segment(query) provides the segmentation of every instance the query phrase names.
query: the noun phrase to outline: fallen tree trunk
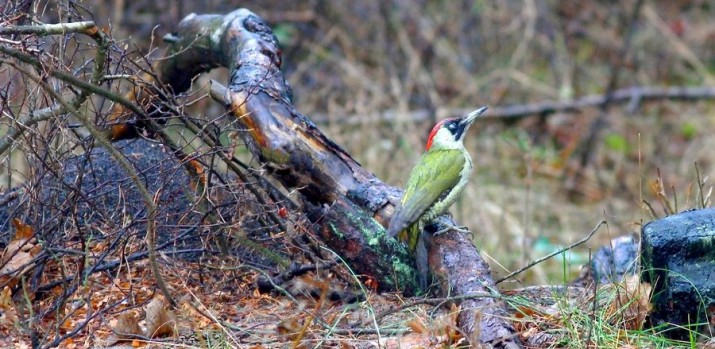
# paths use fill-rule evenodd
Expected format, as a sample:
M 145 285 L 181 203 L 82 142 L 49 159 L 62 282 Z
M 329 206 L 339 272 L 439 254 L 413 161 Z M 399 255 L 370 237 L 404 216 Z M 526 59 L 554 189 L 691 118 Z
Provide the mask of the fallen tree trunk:
M 240 9 L 226 15 L 189 15 L 181 21 L 176 32 L 166 38 L 171 44 L 166 58 L 156 66 L 158 79 L 177 93 L 189 88 L 191 80 L 195 75 L 218 66 L 225 66 L 231 70 L 227 89 L 214 84 L 212 96 L 224 104 L 229 112 L 236 117 L 243 131 L 240 135 L 252 153 L 271 174 L 289 190 L 296 190 L 302 195 L 303 209 L 311 223 L 310 228 L 357 273 L 377 280 L 379 289 L 385 291 L 401 290 L 409 295 L 418 288 L 411 258 L 400 243 L 386 237 L 384 229 L 401 194 L 401 190 L 387 185 L 361 166 L 346 152 L 320 132 L 314 123 L 296 111 L 292 103 L 292 93 L 280 70 L 281 54 L 277 40 L 264 21 L 248 10 Z M 479 341 L 489 346 L 508 347 L 518 346 L 513 327 L 504 319 L 505 309 L 492 296 L 496 289 L 488 267 L 468 238 L 455 231 L 436 237 L 429 251 L 432 271 L 444 281 L 440 284 L 444 294 L 463 298 L 459 323 L 467 338 L 479 337 Z

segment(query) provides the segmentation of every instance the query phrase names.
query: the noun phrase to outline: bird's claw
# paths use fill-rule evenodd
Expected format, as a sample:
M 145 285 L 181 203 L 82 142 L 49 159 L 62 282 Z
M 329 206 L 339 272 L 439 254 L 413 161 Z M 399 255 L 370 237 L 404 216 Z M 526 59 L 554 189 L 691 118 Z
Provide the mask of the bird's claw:
M 468 227 L 464 226 L 450 226 L 439 230 L 432 234 L 435 236 L 440 235 L 449 231 L 454 231 L 466 234 L 471 234 L 471 232 Z

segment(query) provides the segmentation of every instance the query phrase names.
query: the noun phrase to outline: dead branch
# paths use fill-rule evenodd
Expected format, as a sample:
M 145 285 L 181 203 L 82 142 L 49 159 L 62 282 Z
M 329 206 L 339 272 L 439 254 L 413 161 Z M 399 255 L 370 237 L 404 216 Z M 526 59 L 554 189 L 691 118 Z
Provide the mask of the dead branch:
M 500 283 L 518 275 L 532 267 L 540 263 L 557 255 L 565 252 L 575 248 L 588 241 L 599 229 L 603 224 L 606 224 L 606 221 L 601 221 L 585 237 L 561 249 L 559 249 L 535 260 L 507 275 L 497 280 L 496 281 L 496 285 Z
M 662 87 L 635 86 L 616 90 L 610 94 L 610 104 L 628 103 L 628 110 L 632 112 L 644 102 L 665 100 L 686 101 L 691 101 L 715 99 L 715 86 L 688 87 L 682 86 Z M 487 119 L 518 119 L 532 116 L 547 115 L 557 113 L 577 113 L 587 108 L 598 107 L 606 103 L 608 97 L 604 94 L 592 94 L 571 101 L 563 102 L 549 101 L 527 104 L 490 107 L 488 114 L 482 116 Z M 387 122 L 402 120 L 408 122 L 420 122 L 430 120 L 432 112 L 428 110 L 422 109 L 412 111 L 406 115 L 400 115 L 397 110 L 387 110 L 379 113 L 364 115 L 350 115 L 336 118 L 321 114 L 312 115 L 311 119 L 318 124 L 333 122 L 344 124 L 353 125 Z M 469 109 L 460 109 L 456 108 L 446 110 L 447 115 L 462 115 L 472 110 Z
M 76 32 L 85 33 L 88 35 L 94 35 L 99 29 L 95 26 L 94 22 L 88 21 L 82 22 L 60 23 L 52 24 L 21 26 L 0 27 L 0 35 L 17 34 L 57 35 L 65 34 L 69 32 Z
M 675 100 L 690 101 L 704 99 L 715 99 L 715 87 L 706 86 L 700 87 L 684 87 L 680 86 L 672 87 L 652 87 L 636 86 L 634 87 L 620 89 L 613 91 L 610 96 L 610 103 L 629 103 L 629 109 L 633 110 L 644 101 L 669 100 Z M 528 116 L 567 112 L 577 112 L 590 107 L 597 107 L 603 104 L 608 100 L 606 95 L 589 95 L 570 102 L 563 103 L 555 102 L 546 102 L 534 104 L 509 106 L 493 108 L 487 117 L 502 118 L 520 118 Z
M 148 216 L 146 228 L 147 243 L 149 254 L 150 265 L 153 275 L 158 286 L 172 305 L 176 304 L 163 279 L 160 273 L 156 258 L 156 213 L 157 209 L 155 199 L 142 182 L 137 171 L 125 157 L 121 154 L 89 119 L 81 114 L 56 92 L 40 77 L 12 62 L 0 59 L 0 62 L 7 64 L 14 67 L 18 71 L 35 82 L 49 95 L 83 124 L 98 143 L 108 151 L 122 169 L 126 171 L 133 183 L 139 191 L 146 206 L 148 212 Z

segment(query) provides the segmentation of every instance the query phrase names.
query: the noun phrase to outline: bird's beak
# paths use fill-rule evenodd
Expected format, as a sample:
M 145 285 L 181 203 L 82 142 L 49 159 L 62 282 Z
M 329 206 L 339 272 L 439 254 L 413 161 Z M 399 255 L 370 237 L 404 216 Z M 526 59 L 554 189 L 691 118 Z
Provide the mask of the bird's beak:
M 465 129 L 469 127 L 477 118 L 485 112 L 488 108 L 487 106 L 484 106 L 470 113 L 460 121 L 460 126 L 461 126 Z

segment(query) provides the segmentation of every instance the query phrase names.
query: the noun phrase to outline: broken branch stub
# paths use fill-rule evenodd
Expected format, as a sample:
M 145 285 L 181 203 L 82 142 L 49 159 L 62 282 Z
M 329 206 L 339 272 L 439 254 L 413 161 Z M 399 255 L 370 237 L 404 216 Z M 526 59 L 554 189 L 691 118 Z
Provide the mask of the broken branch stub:
M 181 21 L 176 32 L 171 35 L 170 59 L 162 61 L 161 80 L 176 92 L 185 90 L 194 75 L 219 65 L 230 68 L 228 88 L 212 85 L 212 96 L 221 102 L 238 119 L 241 129 L 240 135 L 250 150 L 270 173 L 287 188 L 301 193 L 306 216 L 311 222 L 309 228 L 346 261 L 356 273 L 370 276 L 378 281 L 379 289 L 387 291 L 400 289 L 409 294 L 417 290 L 413 264 L 404 247 L 395 240 L 386 238 L 384 229 L 401 194 L 400 190 L 384 183 L 362 167 L 346 152 L 320 132 L 314 123 L 296 111 L 292 103 L 292 92 L 280 70 L 281 54 L 276 37 L 260 17 L 245 9 L 240 9 L 225 15 L 190 15 Z M 469 239 L 454 232 L 436 237 L 430 252 L 430 259 L 439 270 L 444 293 L 458 296 L 497 291 L 488 268 Z M 493 298 L 485 297 L 462 302 L 463 306 L 478 310 L 482 316 L 469 315 L 462 318 L 462 326 L 467 336 L 479 334 L 483 342 L 508 346 L 519 341 L 512 338 L 514 331 L 510 324 L 500 318 L 505 312 Z M 454 263 L 456 255 L 461 263 Z

